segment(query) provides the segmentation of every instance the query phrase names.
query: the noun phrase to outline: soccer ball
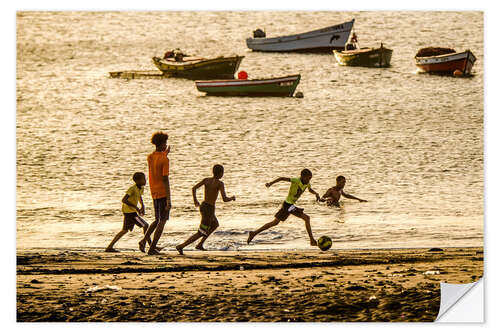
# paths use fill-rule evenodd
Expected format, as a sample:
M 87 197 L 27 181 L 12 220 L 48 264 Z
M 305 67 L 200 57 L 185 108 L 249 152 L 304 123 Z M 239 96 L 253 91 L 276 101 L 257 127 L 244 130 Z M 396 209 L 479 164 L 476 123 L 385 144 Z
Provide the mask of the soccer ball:
M 327 236 L 323 236 L 319 238 L 317 244 L 318 242 L 318 247 L 323 251 L 325 251 L 331 248 L 332 244 L 332 240 Z

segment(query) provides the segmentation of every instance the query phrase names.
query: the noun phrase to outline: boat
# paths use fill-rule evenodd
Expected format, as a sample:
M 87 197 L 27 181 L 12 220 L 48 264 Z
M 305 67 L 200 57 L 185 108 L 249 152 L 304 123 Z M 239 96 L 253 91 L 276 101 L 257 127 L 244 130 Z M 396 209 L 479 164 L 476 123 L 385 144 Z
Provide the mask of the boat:
M 204 92 L 208 95 L 223 96 L 293 96 L 295 90 L 300 81 L 301 75 L 299 74 L 288 76 L 264 79 L 240 80 L 241 79 L 227 80 L 221 80 L 199 81 L 195 82 L 197 88 L 200 92 Z
M 331 52 L 335 49 L 343 49 L 350 35 L 354 23 L 354 19 L 348 22 L 308 32 L 297 34 L 270 38 L 260 37 L 266 34 L 259 29 L 254 32 L 254 38 L 246 38 L 247 47 L 255 51 L 274 52 Z
M 358 48 L 353 50 L 333 51 L 336 59 L 339 64 L 345 66 L 352 66 L 375 67 L 389 67 L 392 55 L 392 50 L 384 47 L 382 43 L 379 48 L 370 48 L 366 47 L 362 48 Z
M 165 76 L 186 78 L 195 80 L 214 79 L 233 79 L 236 71 L 237 71 L 244 56 L 222 57 L 212 58 L 192 57 L 186 56 L 188 57 L 169 57 L 165 58 L 153 57 L 153 62 L 158 69 L 163 72 Z
M 129 70 L 127 71 L 119 71 L 109 72 L 109 74 L 111 78 L 129 79 L 161 79 L 166 78 L 166 77 L 162 71 L 156 70 L 142 71 L 144 70 Z
M 457 53 L 454 49 L 430 47 L 419 50 L 415 58 L 416 65 L 422 72 L 441 74 L 454 74 L 458 73 L 462 75 L 470 75 L 473 66 L 476 60 L 476 58 L 470 50 L 466 50 L 463 52 Z

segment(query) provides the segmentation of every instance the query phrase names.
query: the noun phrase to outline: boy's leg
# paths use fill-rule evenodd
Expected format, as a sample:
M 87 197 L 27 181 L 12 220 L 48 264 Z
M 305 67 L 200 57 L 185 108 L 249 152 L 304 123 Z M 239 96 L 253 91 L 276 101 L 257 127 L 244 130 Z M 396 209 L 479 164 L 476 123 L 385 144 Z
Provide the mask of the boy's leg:
M 147 238 L 146 240 L 149 245 L 151 245 L 151 238 L 146 236 L 147 231 L 149 227 L 149 226 L 146 222 L 146 224 L 143 228 L 144 237 L 148 237 Z
M 249 234 L 249 236 L 247 240 L 247 244 L 249 244 L 255 236 L 263 231 L 268 229 L 279 224 L 280 220 L 277 218 L 273 218 L 275 219 L 271 222 L 265 224 L 261 227 L 258 229 L 254 231 L 250 231 Z
M 218 228 L 219 224 L 216 219 L 214 223 L 212 226 L 207 234 L 208 235 L 203 235 L 202 239 L 200 241 L 196 246 L 195 248 L 199 250 L 205 250 L 203 246 L 203 245 L 206 240 L 210 235 L 212 233 Z
M 162 218 L 155 228 L 155 230 L 152 242 L 151 241 L 150 247 L 148 251 L 148 254 L 158 254 L 159 252 L 156 248 L 156 246 L 163 232 L 164 226 L 166 222 L 166 218 Z
M 313 236 L 310 224 L 310 218 L 307 214 L 303 213 L 298 217 L 305 221 L 305 226 L 310 239 L 310 245 L 313 246 L 317 246 L 317 243 Z
M 105 252 L 118 252 L 118 251 L 113 249 L 114 244 L 124 235 L 129 231 L 125 229 L 122 229 L 121 231 L 117 233 L 111 242 L 106 249 Z
M 153 232 L 158 224 L 158 223 L 156 220 L 147 227 L 147 229 L 144 229 L 144 236 L 139 243 L 139 247 L 142 252 L 145 252 L 145 247 L 146 241 L 151 247 L 151 239 L 150 237 Z
M 183 253 L 183 248 L 194 242 L 198 239 L 204 235 L 199 232 L 198 230 L 197 233 L 193 235 L 189 238 L 183 243 L 176 246 L 177 251 L 182 255 Z

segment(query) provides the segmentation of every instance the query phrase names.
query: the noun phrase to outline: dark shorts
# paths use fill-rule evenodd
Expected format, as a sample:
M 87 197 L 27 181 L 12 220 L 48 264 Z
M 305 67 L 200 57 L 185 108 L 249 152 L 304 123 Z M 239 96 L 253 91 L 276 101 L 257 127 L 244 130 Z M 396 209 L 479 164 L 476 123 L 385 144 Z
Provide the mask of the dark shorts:
M 168 220 L 169 218 L 169 211 L 165 212 L 166 202 L 166 197 L 162 198 L 156 199 L 153 199 L 153 203 L 155 214 L 155 222 L 158 222 L 162 220 Z
M 286 202 L 283 202 L 281 209 L 275 214 L 275 217 L 281 221 L 285 221 L 289 216 L 291 214 L 300 217 L 304 211 L 304 209 L 295 206 Z
M 148 225 L 146 221 L 139 216 L 138 215 L 138 214 L 134 212 L 135 213 L 124 213 L 124 217 L 123 230 L 133 231 L 134 224 L 141 228 L 145 228 Z
M 215 206 L 213 206 L 207 203 L 203 202 L 200 206 L 201 220 L 200 226 L 198 230 L 201 234 L 207 236 L 212 229 L 216 228 L 219 224 L 217 219 L 215 215 Z

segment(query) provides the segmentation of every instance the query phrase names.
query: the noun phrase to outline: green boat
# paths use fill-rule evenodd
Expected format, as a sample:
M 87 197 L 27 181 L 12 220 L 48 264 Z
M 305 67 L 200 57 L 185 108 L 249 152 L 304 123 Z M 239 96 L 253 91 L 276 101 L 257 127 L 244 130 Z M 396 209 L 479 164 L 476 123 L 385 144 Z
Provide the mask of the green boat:
M 300 81 L 300 74 L 289 76 L 265 79 L 243 80 L 228 80 L 196 81 L 195 83 L 198 90 L 204 92 L 208 95 L 223 96 L 288 96 L 292 97 L 296 88 Z
M 333 51 L 336 59 L 339 64 L 345 66 L 352 66 L 375 67 L 389 67 L 392 55 L 392 50 L 383 47 L 383 44 L 381 44 L 380 48 L 363 48 L 351 50 L 337 51 Z
M 165 58 L 153 57 L 153 61 L 156 67 L 168 77 L 178 77 L 196 80 L 215 79 L 233 79 L 236 71 L 237 71 L 244 56 L 236 56 L 232 57 L 221 57 L 209 59 L 197 57 Z

